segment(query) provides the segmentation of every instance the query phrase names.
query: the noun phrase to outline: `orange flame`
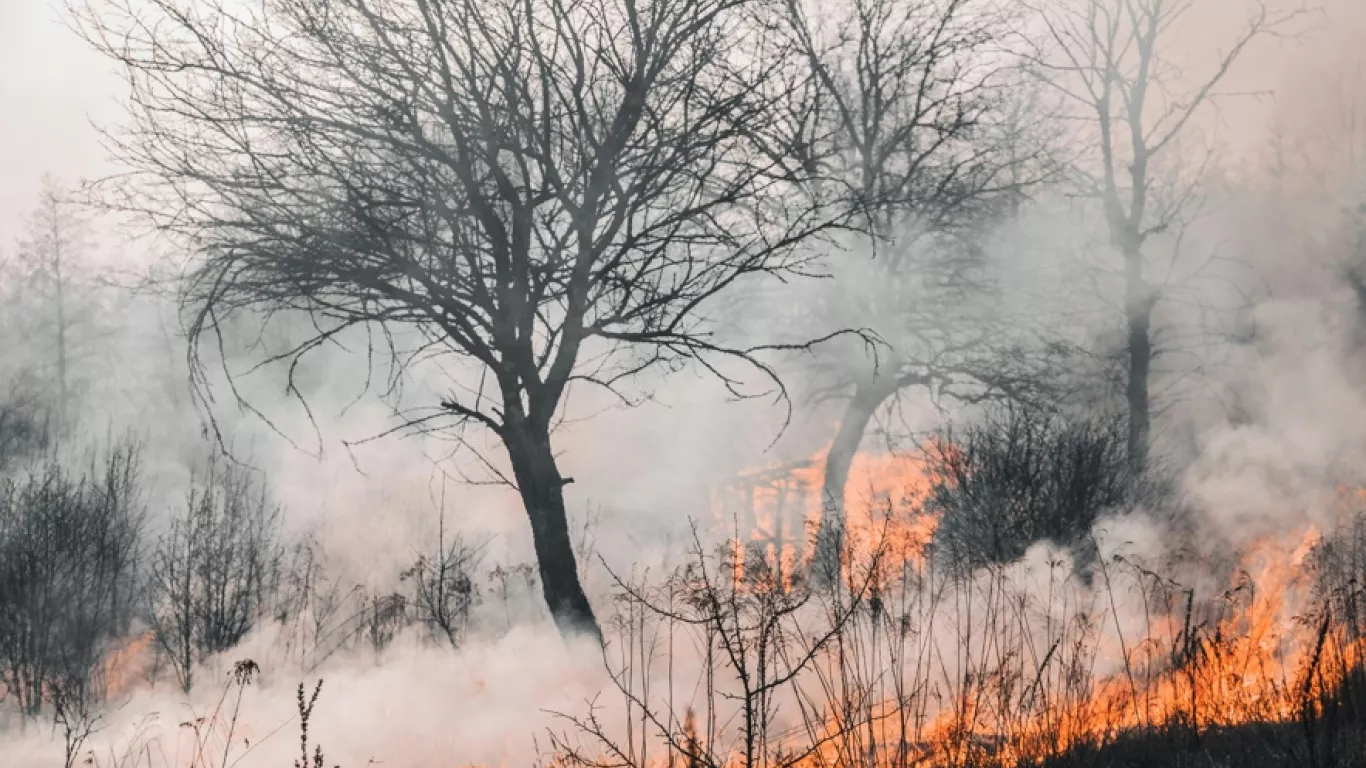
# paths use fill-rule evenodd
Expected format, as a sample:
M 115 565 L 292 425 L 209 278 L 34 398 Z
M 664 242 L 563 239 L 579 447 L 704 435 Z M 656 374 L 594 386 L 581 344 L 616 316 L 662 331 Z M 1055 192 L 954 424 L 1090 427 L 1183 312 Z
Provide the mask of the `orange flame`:
M 110 651 L 104 659 L 102 670 L 107 698 L 118 698 L 130 692 L 145 671 L 146 655 L 151 649 L 156 632 L 149 630 L 124 641 Z
M 833 506 L 824 497 L 824 477 L 828 448 L 809 460 L 788 464 L 774 464 L 742 473 L 713 493 L 713 515 L 721 526 L 733 529 L 736 582 L 742 581 L 748 565 L 761 561 L 776 570 L 779 583 L 788 584 L 814 552 L 814 534 L 827 507 Z M 923 512 L 923 503 L 934 482 L 922 458 L 908 455 L 859 453 L 852 462 L 843 500 L 847 549 L 876 546 L 897 558 L 920 562 L 938 524 L 938 515 Z
M 952 689 L 926 720 L 908 726 L 903 704 L 893 700 L 866 705 L 861 722 L 868 755 L 849 756 L 847 740 L 829 737 L 851 729 L 848 713 L 832 710 L 823 725 L 823 743 L 795 766 L 960 765 L 974 755 L 1005 765 L 1029 762 L 1085 744 L 1104 745 L 1122 734 L 1177 725 L 1197 732 L 1251 723 L 1287 723 L 1310 716 L 1366 658 L 1359 628 L 1333 621 L 1332 611 L 1318 600 L 1310 559 L 1324 538 L 1318 527 L 1308 523 L 1296 536 L 1264 537 L 1246 548 L 1225 591 L 1197 607 L 1196 593 L 1148 572 L 1119 573 L 1119 561 L 1103 569 L 1094 595 L 1110 593 L 1109 615 L 1093 616 L 1074 605 L 1069 619 L 1082 628 L 1072 637 L 1055 631 L 1027 665 L 1021 658 L 1025 647 L 1003 650 L 995 666 L 983 663 L 950 682 Z M 810 535 L 822 513 L 819 494 L 824 464 L 819 457 L 794 465 L 769 467 L 743 475 L 717 498 L 718 513 L 730 510 L 742 545 L 790 575 L 811 552 Z M 850 547 L 882 542 L 902 565 L 923 570 L 926 550 L 939 519 L 922 508 L 933 481 L 923 461 L 916 457 L 859 455 L 845 497 Z M 1142 591 L 1145 607 L 1137 635 L 1124 636 L 1113 593 L 1126 589 Z M 1365 490 L 1342 495 L 1342 510 L 1366 500 Z

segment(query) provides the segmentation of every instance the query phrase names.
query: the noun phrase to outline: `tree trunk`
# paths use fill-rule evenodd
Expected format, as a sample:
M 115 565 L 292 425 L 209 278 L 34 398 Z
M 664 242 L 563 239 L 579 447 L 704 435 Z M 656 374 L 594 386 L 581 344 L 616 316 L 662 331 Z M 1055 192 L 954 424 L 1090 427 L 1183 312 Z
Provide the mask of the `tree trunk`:
M 559 631 L 566 638 L 584 633 L 601 642 L 602 634 L 580 580 L 568 526 L 563 490 L 566 481 L 560 476 L 551 448 L 548 434 L 530 434 L 531 430 L 524 428 L 521 432 L 508 435 L 506 442 L 513 471 L 530 522 L 544 598 Z
M 845 493 L 852 464 L 869 423 L 879 407 L 897 388 L 879 380 L 859 382 L 843 414 L 838 431 L 827 455 L 822 492 L 822 511 L 816 536 L 812 575 L 818 583 L 831 583 L 838 575 L 846 525 Z
M 1152 301 L 1141 271 L 1141 254 L 1134 252 L 1126 253 L 1126 307 L 1128 370 L 1126 392 L 1128 412 L 1128 448 L 1131 467 L 1136 474 L 1144 471 L 1147 464 L 1150 435 L 1150 405 L 1149 380 L 1152 358 L 1151 323 Z
M 57 434 L 59 439 L 64 437 L 68 419 L 67 360 L 67 324 L 65 303 L 64 280 L 60 234 L 54 227 L 53 265 L 54 269 L 57 324 L 57 395 L 58 399 Z

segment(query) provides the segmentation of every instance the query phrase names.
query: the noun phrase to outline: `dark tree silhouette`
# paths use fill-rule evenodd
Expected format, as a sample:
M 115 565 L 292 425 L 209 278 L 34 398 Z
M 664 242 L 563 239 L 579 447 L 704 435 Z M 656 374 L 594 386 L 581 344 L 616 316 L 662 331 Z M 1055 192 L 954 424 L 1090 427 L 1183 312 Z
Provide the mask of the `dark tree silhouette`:
M 721 366 L 729 358 L 763 366 L 752 349 L 728 346 L 711 333 L 709 306 L 719 295 L 743 289 L 756 276 L 800 273 L 807 255 L 796 246 L 833 222 L 818 205 L 796 205 L 789 192 L 800 169 L 780 151 L 783 121 L 802 110 L 789 94 L 791 69 L 763 25 L 774 9 L 761 0 L 258 0 L 250 3 L 93 0 L 81 18 L 86 37 L 125 68 L 131 88 L 129 125 L 111 136 L 117 156 L 132 169 L 110 204 L 148 217 L 162 233 L 181 238 L 197 256 L 183 283 L 192 339 L 202 349 L 227 319 L 249 311 L 310 313 L 318 331 L 285 355 L 291 362 L 356 327 L 421 333 L 421 354 L 459 360 L 468 375 L 433 413 L 404 412 L 409 424 L 456 434 L 474 424 L 498 437 L 529 519 L 546 602 L 561 632 L 600 632 L 580 582 L 566 522 L 565 484 L 550 437 L 571 385 L 584 382 L 614 391 L 645 371 L 696 361 L 738 387 Z

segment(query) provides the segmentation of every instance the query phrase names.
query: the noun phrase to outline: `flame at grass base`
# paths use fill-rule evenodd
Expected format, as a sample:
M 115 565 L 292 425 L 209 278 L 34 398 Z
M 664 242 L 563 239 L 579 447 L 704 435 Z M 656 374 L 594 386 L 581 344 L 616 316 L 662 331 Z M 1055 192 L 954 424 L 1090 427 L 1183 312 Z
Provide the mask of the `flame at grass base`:
M 1366 618 L 1366 492 L 1343 491 L 1336 502 L 1339 521 L 1326 537 L 1311 523 L 1291 535 L 1266 536 L 1247 545 L 1218 588 L 1186 586 L 1143 560 L 1103 547 L 1086 580 L 1078 578 L 1066 553 L 1038 545 L 1023 561 L 966 574 L 940 573 L 925 551 L 939 519 L 921 508 L 933 480 L 916 459 L 871 456 L 855 469 L 874 504 L 848 504 L 866 512 L 849 518 L 849 564 L 877 562 L 855 615 L 795 673 L 774 667 L 790 690 L 767 692 L 760 708 L 782 700 L 760 735 L 737 732 L 734 713 L 694 718 L 690 701 L 686 739 L 674 738 L 651 765 L 780 766 L 787 768 L 900 768 L 904 766 L 1028 766 L 1151 733 L 1199 742 L 1203 735 L 1253 726 L 1302 739 L 1311 753 L 1326 714 L 1341 706 L 1345 688 L 1362 672 Z M 749 473 L 717 496 L 720 523 L 738 526 L 734 589 L 799 589 L 795 575 L 811 552 L 809 531 L 819 518 L 820 463 L 813 461 Z M 708 671 L 709 696 L 740 707 L 757 705 L 724 688 L 725 663 Z M 819 636 L 820 608 L 793 623 L 793 638 Z M 781 577 L 754 584 L 747 576 L 766 567 Z M 708 744 L 694 752 L 679 746 Z

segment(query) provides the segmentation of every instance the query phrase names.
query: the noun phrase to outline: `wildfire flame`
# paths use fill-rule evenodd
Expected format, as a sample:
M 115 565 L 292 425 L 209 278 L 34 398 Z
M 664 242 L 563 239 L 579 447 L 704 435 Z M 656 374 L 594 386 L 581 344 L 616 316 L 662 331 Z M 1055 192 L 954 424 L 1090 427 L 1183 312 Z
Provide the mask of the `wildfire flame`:
M 1291 723 L 1313 717 L 1363 663 L 1363 638 L 1355 621 L 1336 621 L 1331 603 L 1325 602 L 1310 561 L 1325 538 L 1317 527 L 1308 523 L 1297 535 L 1264 537 L 1246 547 L 1223 593 L 1205 597 L 1136 567 L 1121 574 L 1118 559 L 1100 570 L 1100 582 L 1089 588 L 1094 596 L 1109 594 L 1111 615 L 1100 618 L 1074 606 L 1075 631 L 1052 630 L 1041 647 L 1033 638 L 1014 637 L 1023 647 L 961 672 L 934 712 L 908 723 L 904 706 L 893 699 L 866 705 L 859 721 L 864 755 L 849 755 L 850 714 L 832 709 L 823 722 L 822 744 L 794 765 L 817 767 L 851 765 L 959 765 L 972 754 L 989 754 L 998 765 L 1025 763 L 1083 745 L 1104 745 L 1123 735 L 1180 724 L 1196 733 L 1251 723 Z M 822 454 L 808 461 L 747 472 L 717 495 L 717 517 L 738 527 L 737 544 L 791 575 L 812 552 L 810 533 L 821 517 Z M 846 496 L 848 547 L 882 546 L 904 567 L 925 571 L 927 546 L 940 519 L 921 506 L 935 481 L 918 457 L 859 455 Z M 1142 592 L 1142 625 L 1136 635 L 1125 636 L 1114 606 L 1115 592 Z M 1339 500 L 1344 518 L 1366 500 L 1366 491 L 1344 492 Z M 737 566 L 736 581 L 743 577 L 744 562 Z M 1020 658 L 1032 643 L 1030 662 Z M 812 738 L 809 726 L 797 740 Z
M 814 552 L 814 536 L 823 514 L 832 504 L 823 494 L 826 449 L 807 460 L 789 464 L 774 464 L 740 474 L 714 492 L 712 506 L 717 526 L 733 529 L 733 544 L 741 553 L 735 560 L 737 582 L 743 579 L 747 563 L 762 562 L 776 569 L 782 582 L 789 582 Z M 845 512 L 845 536 L 849 549 L 876 544 L 881 550 L 903 560 L 920 562 L 938 524 L 938 515 L 924 512 L 923 502 L 935 483 L 922 457 L 912 455 L 860 453 L 853 460 L 841 507 Z
M 955 581 L 937 581 L 927 550 L 940 519 L 925 504 L 938 481 L 922 456 L 860 455 L 853 464 L 845 500 L 847 544 L 853 561 L 887 560 L 872 576 L 880 595 L 904 591 L 900 617 L 915 619 L 899 629 L 899 639 L 873 632 L 849 643 L 871 642 L 872 653 L 862 660 L 876 682 L 864 688 L 841 689 L 838 677 L 823 678 L 831 702 L 803 701 L 810 719 L 793 729 L 766 733 L 778 742 L 775 754 L 803 756 L 773 761 L 791 768 L 826 768 L 1032 764 L 1083 745 L 1102 746 L 1122 736 L 1178 725 L 1195 733 L 1248 724 L 1303 723 L 1316 717 L 1364 662 L 1366 636 L 1348 601 L 1360 593 L 1354 577 L 1325 598 L 1320 559 L 1332 538 L 1310 523 L 1290 535 L 1264 536 L 1244 548 L 1221 592 L 1207 596 L 1113 554 L 1101 558 L 1091 583 L 1081 584 L 1068 572 L 1040 595 L 1037 586 L 1022 582 L 1015 563 Z M 718 490 L 713 511 L 719 525 L 732 526 L 749 560 L 737 560 L 736 585 L 754 559 L 776 566 L 788 584 L 814 550 L 812 533 L 823 515 L 823 453 L 807 461 L 759 468 Z M 663 750 L 648 764 L 681 768 L 713 764 L 702 757 L 719 719 L 697 716 L 690 706 L 672 738 L 675 749 Z M 136 636 L 108 654 L 103 673 L 111 697 L 135 684 L 154 636 L 149 632 Z M 1336 502 L 1343 521 L 1365 521 L 1366 491 L 1343 490 Z M 873 626 L 892 625 L 898 607 L 871 608 Z M 918 676 L 905 694 L 884 681 L 907 670 Z M 745 766 L 743 757 L 732 754 L 718 761 L 725 768 Z

